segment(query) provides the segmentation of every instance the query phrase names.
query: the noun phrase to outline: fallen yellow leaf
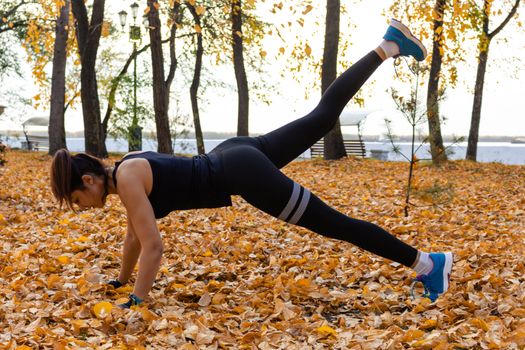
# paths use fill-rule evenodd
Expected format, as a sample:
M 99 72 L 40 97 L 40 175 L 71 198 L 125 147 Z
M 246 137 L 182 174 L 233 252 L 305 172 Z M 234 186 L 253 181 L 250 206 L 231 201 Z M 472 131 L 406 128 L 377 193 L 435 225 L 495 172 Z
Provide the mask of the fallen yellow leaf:
M 316 333 L 317 332 L 322 335 L 325 336 L 329 335 L 336 336 L 337 334 L 336 330 L 327 325 L 324 325 L 316 329 Z
M 475 318 L 471 320 L 471 323 L 480 329 L 486 332 L 489 330 L 489 326 L 487 324 L 484 320 L 477 318 Z
M 63 265 L 68 263 L 69 261 L 69 257 L 67 256 L 59 256 L 57 259 L 59 263 Z
M 111 313 L 113 306 L 111 303 L 107 302 L 100 302 L 93 306 L 93 311 L 97 318 L 101 318 L 101 319 L 106 317 Z
M 437 321 L 434 319 L 429 319 L 424 322 L 423 323 L 420 327 L 422 329 L 428 329 L 435 328 L 437 324 Z
M 407 342 L 413 342 L 411 341 L 417 340 L 421 338 L 425 335 L 425 332 L 421 330 L 417 329 L 410 329 L 403 335 L 402 340 L 402 341 Z

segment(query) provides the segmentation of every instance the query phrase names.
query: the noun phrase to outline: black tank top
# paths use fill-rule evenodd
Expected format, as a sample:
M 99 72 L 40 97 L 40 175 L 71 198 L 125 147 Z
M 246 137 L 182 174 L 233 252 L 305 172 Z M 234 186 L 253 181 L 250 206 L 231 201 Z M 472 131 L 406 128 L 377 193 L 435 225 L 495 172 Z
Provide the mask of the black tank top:
M 148 197 L 153 209 L 156 218 L 161 218 L 167 215 L 172 211 L 177 210 L 204 208 L 213 208 L 232 205 L 231 198 L 224 189 L 223 182 L 221 177 L 222 171 L 221 163 L 217 155 L 213 153 L 187 157 L 169 155 L 150 151 L 133 154 L 127 156 L 121 160 L 116 162 L 113 172 L 113 180 L 116 188 L 117 184 L 116 172 L 120 164 L 128 159 L 141 158 L 147 159 L 151 167 L 153 178 L 152 190 Z

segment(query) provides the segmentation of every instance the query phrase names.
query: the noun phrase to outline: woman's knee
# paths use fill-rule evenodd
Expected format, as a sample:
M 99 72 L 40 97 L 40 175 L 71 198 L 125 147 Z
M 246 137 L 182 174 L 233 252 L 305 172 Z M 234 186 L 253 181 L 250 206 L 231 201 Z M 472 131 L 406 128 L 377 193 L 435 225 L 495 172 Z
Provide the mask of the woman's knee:
M 335 125 L 339 117 L 340 112 L 336 111 L 325 103 L 321 102 L 310 114 L 311 117 L 316 119 L 318 127 L 323 131 L 323 134 L 325 134 L 332 129 Z

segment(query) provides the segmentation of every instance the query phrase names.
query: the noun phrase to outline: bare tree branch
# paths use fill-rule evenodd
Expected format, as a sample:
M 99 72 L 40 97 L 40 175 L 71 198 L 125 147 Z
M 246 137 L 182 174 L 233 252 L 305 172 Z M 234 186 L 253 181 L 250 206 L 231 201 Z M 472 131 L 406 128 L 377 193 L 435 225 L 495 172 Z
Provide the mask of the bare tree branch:
M 500 32 L 507 24 L 517 11 L 518 5 L 519 7 L 520 0 L 516 0 L 511 10 L 503 22 L 491 33 L 487 33 L 487 35 L 489 39 L 490 40 Z
M 128 68 L 135 58 L 150 48 L 150 44 L 148 44 L 143 47 L 135 51 L 130 55 L 119 73 L 113 80 L 108 99 L 108 104 L 103 122 L 103 127 L 106 131 L 112 111 L 114 104 L 115 96 L 120 82 L 123 77 L 127 72 Z M 165 43 L 169 41 L 169 38 L 161 42 Z
M 174 78 L 174 77 L 178 62 L 176 57 L 175 48 L 175 36 L 177 28 L 178 20 L 178 12 L 180 8 L 180 3 L 175 2 L 174 6 L 172 10 L 173 21 L 170 32 L 169 44 L 170 58 L 170 66 L 168 74 L 165 83 L 168 91 Z
M 2 14 L 1 13 L 2 17 L 8 18 L 12 15 L 22 6 L 26 4 L 26 1 L 22 0 L 12 8 L 6 12 Z

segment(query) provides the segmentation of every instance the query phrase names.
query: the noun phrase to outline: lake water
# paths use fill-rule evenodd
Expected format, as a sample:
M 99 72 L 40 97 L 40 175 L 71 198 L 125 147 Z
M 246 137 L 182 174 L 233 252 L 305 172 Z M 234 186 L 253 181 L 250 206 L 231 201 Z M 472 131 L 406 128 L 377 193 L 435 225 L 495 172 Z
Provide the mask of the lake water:
M 478 145 L 478 152 L 477 157 L 479 162 L 498 162 L 506 164 L 525 165 L 525 144 L 516 144 L 501 142 L 480 142 Z M 367 151 L 367 156 L 371 156 L 371 150 L 380 150 L 387 151 L 386 160 L 397 161 L 403 161 L 404 158 L 392 151 L 392 145 L 388 142 L 365 142 L 365 146 Z M 175 141 L 175 152 L 179 153 L 196 154 L 196 144 L 195 139 L 180 139 Z M 127 152 L 128 148 L 127 140 L 108 138 L 106 141 L 107 148 L 109 152 Z M 450 148 L 452 152 L 448 159 L 464 159 L 467 147 L 467 142 L 452 145 Z M 77 152 L 84 151 L 84 138 L 67 138 L 66 142 L 69 150 Z M 143 150 L 149 150 L 156 151 L 157 145 L 155 140 L 147 139 L 143 139 Z M 205 149 L 207 153 L 224 140 L 212 139 L 207 139 L 205 142 Z M 430 158 L 429 149 L 429 145 L 423 145 L 416 154 L 421 159 Z M 410 153 L 410 143 L 406 142 L 395 143 L 407 157 Z M 20 147 L 23 139 L 10 137 L 6 143 L 12 147 Z M 310 158 L 309 150 L 302 154 L 300 158 Z M 446 147 L 451 144 L 445 144 Z

